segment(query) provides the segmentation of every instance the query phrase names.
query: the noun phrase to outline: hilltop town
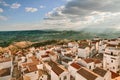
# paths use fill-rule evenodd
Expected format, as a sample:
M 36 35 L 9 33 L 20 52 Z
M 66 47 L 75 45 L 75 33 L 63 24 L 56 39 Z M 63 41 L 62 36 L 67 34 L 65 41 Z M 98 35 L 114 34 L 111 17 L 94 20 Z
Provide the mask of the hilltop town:
M 21 49 L 17 51 L 14 50 L 16 49 L 11 49 L 12 46 L 7 49 L 1 54 L 0 55 L 0 80 L 120 80 L 120 37 L 113 39 L 103 39 L 99 37 L 96 37 L 90 40 L 84 40 L 70 41 L 65 43 L 59 44 L 51 44 L 42 46 L 36 45 L 38 46 L 31 46 L 24 49 Z M 28 42 L 27 43 L 27 44 L 32 45 L 32 43 Z M 21 44 L 16 44 L 16 46 L 19 46 Z

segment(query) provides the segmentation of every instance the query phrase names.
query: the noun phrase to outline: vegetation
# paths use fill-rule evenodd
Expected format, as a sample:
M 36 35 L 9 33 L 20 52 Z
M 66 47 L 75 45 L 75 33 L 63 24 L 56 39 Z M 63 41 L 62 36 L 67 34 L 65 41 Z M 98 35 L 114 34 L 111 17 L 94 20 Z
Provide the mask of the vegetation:
M 115 38 L 119 37 L 120 32 L 119 31 L 115 32 L 107 31 L 106 33 L 106 31 L 102 33 L 98 33 L 94 32 L 95 33 L 91 32 L 82 30 L 84 31 L 49 31 L 45 30 L 45 31 L 38 30 L 34 30 L 32 31 L 12 31 L 0 32 L 0 46 L 2 47 L 6 47 L 11 44 L 15 42 L 24 41 L 40 42 L 44 42 L 45 43 L 40 43 L 40 45 L 43 45 L 53 43 L 57 41 L 55 40 L 61 40 L 65 39 L 72 40 L 89 39 L 91 39 L 95 37 L 96 36 L 98 36 L 104 38 Z M 39 45 L 39 43 L 33 45 L 35 45 L 35 46 Z

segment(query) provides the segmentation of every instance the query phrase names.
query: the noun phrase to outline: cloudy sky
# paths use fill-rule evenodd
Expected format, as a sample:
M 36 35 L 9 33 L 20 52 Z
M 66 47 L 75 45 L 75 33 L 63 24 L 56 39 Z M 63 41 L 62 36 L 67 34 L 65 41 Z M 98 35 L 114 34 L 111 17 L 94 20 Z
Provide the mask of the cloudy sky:
M 109 28 L 120 29 L 120 0 L 0 0 L 0 31 L 23 30 L 43 30 L 47 29 L 58 30 L 81 30 L 85 28 L 90 28 L 107 29 Z

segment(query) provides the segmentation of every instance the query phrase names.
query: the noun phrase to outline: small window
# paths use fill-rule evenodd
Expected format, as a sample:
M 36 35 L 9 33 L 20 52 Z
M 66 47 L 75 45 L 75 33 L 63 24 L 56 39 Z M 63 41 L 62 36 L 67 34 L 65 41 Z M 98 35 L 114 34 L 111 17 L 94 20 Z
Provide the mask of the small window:
M 35 70 L 35 75 L 37 73 Z
M 113 52 L 111 52 L 111 55 L 113 55 Z
M 110 61 L 113 63 L 113 60 Z
M 64 76 L 64 80 L 68 79 L 66 78 L 68 77 Z
M 89 69 L 91 69 L 91 66 L 89 66 Z
M 112 68 L 115 69 L 115 67 Z

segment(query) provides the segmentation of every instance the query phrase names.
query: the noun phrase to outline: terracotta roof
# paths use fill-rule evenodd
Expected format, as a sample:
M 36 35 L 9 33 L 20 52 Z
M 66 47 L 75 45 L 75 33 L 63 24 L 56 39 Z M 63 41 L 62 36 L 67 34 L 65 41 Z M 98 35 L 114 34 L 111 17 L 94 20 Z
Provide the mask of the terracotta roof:
M 54 61 L 52 61 L 52 60 L 47 63 L 52 67 L 55 65 L 58 65 L 58 63 Z
M 99 75 L 103 77 L 104 77 L 107 72 L 107 71 L 101 68 L 98 67 L 96 68 L 92 71 Z
M 101 63 L 101 60 L 97 59 L 93 59 L 94 63 L 96 64 Z
M 30 63 L 23 63 L 22 66 L 25 67 L 35 65 L 39 64 L 39 62 L 32 62 Z
M 98 59 L 91 58 L 87 58 L 83 60 L 87 63 L 95 62 L 93 63 L 97 64 L 102 62 Z
M 118 45 L 108 44 L 107 43 L 107 47 L 116 47 Z
M 52 69 L 59 77 L 60 74 L 64 72 L 64 71 L 60 66 L 56 65 L 54 65 L 53 67 L 52 65 Z
M 81 43 L 78 45 L 80 46 L 78 47 L 83 49 L 87 47 L 91 47 L 87 44 L 89 43 Z
M 94 74 L 86 69 L 82 68 L 76 72 L 78 73 L 85 78 L 87 79 L 85 80 L 95 80 L 97 77 L 98 76 Z
M 38 62 L 40 60 L 38 59 L 34 56 L 31 57 L 29 57 L 32 61 L 33 62 Z
M 42 58 L 45 58 L 50 56 L 46 54 L 47 55 L 41 55 Z
M 83 59 L 86 63 L 90 63 L 93 62 L 93 59 L 89 58 L 85 58 L 87 59 Z
M 46 51 L 47 54 L 51 55 L 55 55 L 56 54 L 52 51 Z
M 44 74 L 48 75 L 46 74 L 48 73 L 44 70 L 40 69 L 38 70 L 39 76 L 39 77 L 43 75 Z
M 70 64 L 71 66 L 77 69 L 80 69 L 81 67 L 78 63 L 72 62 L 74 63 Z
M 26 66 L 28 67 L 28 71 L 31 72 L 37 71 L 38 70 L 36 65 L 32 65 L 30 66 Z
M 112 76 L 112 80 L 113 79 L 119 76 L 120 75 L 112 71 L 110 71 Z
M 48 63 L 51 67 L 54 72 L 59 76 L 62 72 L 64 72 L 63 68 L 60 67 L 59 64 L 54 61 L 49 61 Z
M 10 75 L 10 69 L 12 68 L 3 68 L 5 69 L 1 69 L 0 72 L 0 77 L 1 77 L 5 76 Z
M 73 58 L 75 57 L 75 55 L 69 54 L 64 54 L 64 56 L 65 56 Z
M 61 60 L 67 63 L 73 60 L 66 59 Z

